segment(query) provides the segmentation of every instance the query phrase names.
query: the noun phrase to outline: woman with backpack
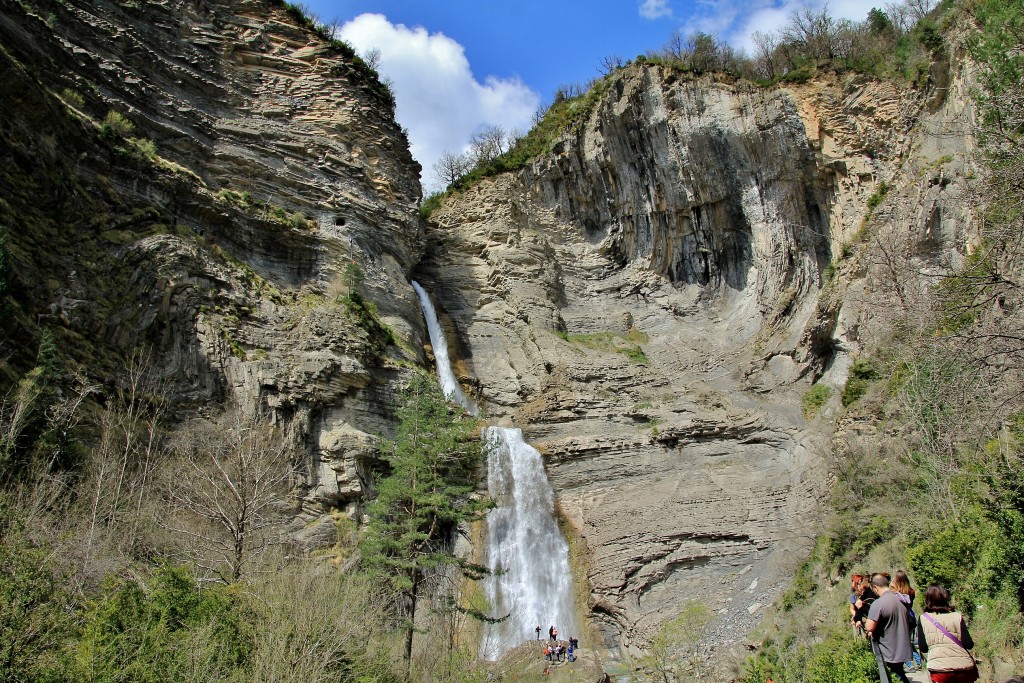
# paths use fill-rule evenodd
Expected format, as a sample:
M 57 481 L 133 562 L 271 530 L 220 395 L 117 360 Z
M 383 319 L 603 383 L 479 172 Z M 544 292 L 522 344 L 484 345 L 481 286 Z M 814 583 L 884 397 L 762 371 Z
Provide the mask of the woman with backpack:
M 920 651 L 927 654 L 927 669 L 933 683 L 972 683 L 980 678 L 976 664 L 969 651 L 974 645 L 962 615 L 951 606 L 949 592 L 943 586 L 931 585 L 926 589 L 924 612 L 918 621 L 917 638 Z

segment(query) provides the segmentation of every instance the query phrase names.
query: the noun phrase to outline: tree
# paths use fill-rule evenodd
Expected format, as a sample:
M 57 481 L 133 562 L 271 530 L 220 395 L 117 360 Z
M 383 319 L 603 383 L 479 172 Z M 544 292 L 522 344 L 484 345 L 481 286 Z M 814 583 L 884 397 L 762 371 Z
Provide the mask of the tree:
M 165 471 L 167 498 L 173 517 L 166 527 L 188 541 L 196 566 L 227 583 L 237 582 L 275 541 L 285 513 L 287 492 L 292 472 L 293 444 L 255 409 L 246 410 L 236 406 L 214 420 L 196 420 L 178 434 L 171 447 L 176 456 Z
M 473 134 L 470 140 L 470 154 L 474 162 L 478 165 L 486 163 L 505 153 L 508 148 L 509 138 L 504 129 L 498 125 L 494 125 L 485 128 Z
M 615 55 L 609 55 L 602 58 L 598 70 L 603 75 L 607 75 L 612 73 L 625 66 L 625 61 L 621 56 Z
M 699 73 L 714 71 L 721 68 L 720 51 L 719 43 L 712 35 L 702 32 L 688 36 L 684 50 L 683 61 L 689 69 Z
M 435 380 L 427 375 L 418 375 L 409 383 L 397 414 L 398 425 L 395 437 L 385 444 L 383 459 L 390 467 L 390 472 L 377 483 L 377 497 L 369 507 L 370 522 L 361 548 L 363 562 L 367 569 L 383 577 L 398 595 L 405 634 L 405 658 L 408 669 L 411 661 L 417 614 L 422 599 L 431 595 L 436 582 L 450 569 L 472 578 L 482 578 L 487 570 L 451 553 L 451 542 L 462 526 L 480 518 L 487 507 L 486 501 L 473 500 L 475 471 L 482 458 L 481 440 L 475 435 L 476 421 L 455 413 Z
M 804 8 L 792 11 L 780 33 L 783 42 L 793 44 L 804 57 L 814 60 L 833 60 L 842 55 L 840 49 L 841 25 L 829 13 L 829 9 L 826 4 L 819 10 Z
M 702 664 L 704 639 L 714 616 L 710 609 L 701 603 L 694 601 L 686 603 L 681 613 L 673 619 L 663 624 L 649 646 L 647 656 L 640 660 L 639 664 L 646 670 L 651 679 L 660 683 L 670 683 L 681 680 L 703 680 Z M 689 669 L 690 676 L 684 676 L 684 669 Z
M 438 184 L 450 187 L 472 168 L 472 162 L 468 156 L 464 154 L 459 154 L 446 151 L 435 162 L 432 168 L 435 180 Z

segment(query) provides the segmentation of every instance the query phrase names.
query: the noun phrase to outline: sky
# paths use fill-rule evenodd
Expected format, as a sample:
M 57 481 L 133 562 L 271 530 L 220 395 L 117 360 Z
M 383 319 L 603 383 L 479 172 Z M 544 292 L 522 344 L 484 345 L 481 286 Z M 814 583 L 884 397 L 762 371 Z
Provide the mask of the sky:
M 423 166 L 421 180 L 427 193 L 441 189 L 431 169 L 443 152 L 464 153 L 473 134 L 493 125 L 522 132 L 529 130 L 534 112 L 549 102 L 559 85 L 585 84 L 600 74 L 601 61 L 609 56 L 627 60 L 663 46 L 676 29 L 687 35 L 703 30 L 738 48 L 749 48 L 752 32 L 777 30 L 793 10 L 807 6 L 819 9 L 826 0 L 305 0 L 301 3 L 323 23 L 338 23 L 341 37 L 362 54 L 372 49 L 379 50 L 378 72 L 390 82 L 397 100 L 396 119 L 408 130 L 413 155 Z M 862 21 L 873 6 L 883 5 L 883 0 L 830 0 L 828 9 L 835 16 Z

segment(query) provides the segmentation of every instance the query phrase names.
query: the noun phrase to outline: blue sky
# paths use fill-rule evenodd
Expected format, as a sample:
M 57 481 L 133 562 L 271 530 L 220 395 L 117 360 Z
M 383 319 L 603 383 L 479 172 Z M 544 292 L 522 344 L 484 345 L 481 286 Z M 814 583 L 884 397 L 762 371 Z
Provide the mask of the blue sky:
M 323 22 L 342 24 L 341 37 L 362 53 L 374 47 L 380 52 L 379 72 L 390 81 L 396 96 L 398 121 L 409 130 L 413 155 L 424 166 L 421 178 L 427 191 L 438 189 L 432 173 L 433 164 L 443 152 L 465 152 L 472 133 L 496 124 L 507 130 L 527 131 L 534 111 L 549 101 L 558 85 L 584 83 L 597 76 L 601 60 L 609 55 L 628 59 L 663 46 L 676 28 L 685 35 L 704 30 L 739 48 L 746 47 L 754 30 L 769 31 L 779 28 L 791 11 L 803 6 L 821 7 L 823 0 L 306 0 L 302 3 Z M 828 4 L 834 16 L 862 20 L 872 6 L 883 4 L 884 0 L 833 0 Z

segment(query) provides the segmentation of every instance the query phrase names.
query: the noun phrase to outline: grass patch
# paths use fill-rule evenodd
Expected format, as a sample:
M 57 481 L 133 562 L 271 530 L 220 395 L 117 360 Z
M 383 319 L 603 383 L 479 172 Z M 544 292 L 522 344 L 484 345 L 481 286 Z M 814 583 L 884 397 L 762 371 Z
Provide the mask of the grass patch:
M 832 394 L 832 388 L 823 384 L 816 383 L 802 396 L 802 413 L 806 419 L 813 419 L 820 411 L 828 401 Z

